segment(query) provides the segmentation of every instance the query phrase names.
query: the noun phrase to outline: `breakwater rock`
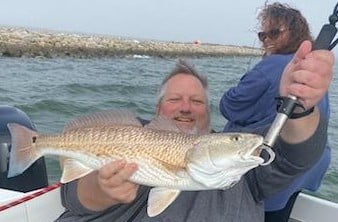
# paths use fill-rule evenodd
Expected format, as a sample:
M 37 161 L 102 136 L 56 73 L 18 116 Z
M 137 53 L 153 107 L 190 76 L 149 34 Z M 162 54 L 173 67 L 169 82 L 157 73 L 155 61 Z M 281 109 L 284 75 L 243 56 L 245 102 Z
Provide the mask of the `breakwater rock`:
M 262 55 L 262 51 L 256 48 L 227 45 L 208 44 L 197 42 L 186 43 L 131 39 L 99 35 L 89 35 L 65 33 L 49 31 L 39 31 L 20 28 L 16 28 L 0 27 L 0 56 L 23 57 L 46 57 L 50 58 L 57 57 L 64 57 L 68 56 L 85 58 L 90 57 L 120 56 L 135 55 L 141 55 L 165 57 L 194 56 L 198 57 L 205 56 L 252 56 L 258 56 Z

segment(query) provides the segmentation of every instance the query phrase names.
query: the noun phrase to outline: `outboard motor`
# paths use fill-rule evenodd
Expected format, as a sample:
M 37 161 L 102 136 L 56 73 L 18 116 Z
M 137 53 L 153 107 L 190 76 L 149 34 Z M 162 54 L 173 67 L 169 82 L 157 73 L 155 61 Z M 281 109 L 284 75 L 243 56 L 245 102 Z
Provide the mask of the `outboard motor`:
M 33 130 L 36 130 L 34 125 L 28 116 L 24 112 L 19 109 L 10 106 L 0 105 L 0 188 L 2 188 L 25 192 L 33 190 L 44 187 L 48 185 L 48 180 L 46 168 L 45 161 L 43 157 L 38 160 L 22 174 L 11 178 L 7 178 L 8 169 L 10 152 L 11 148 L 11 136 L 8 128 L 7 127 L 7 123 L 17 123 Z

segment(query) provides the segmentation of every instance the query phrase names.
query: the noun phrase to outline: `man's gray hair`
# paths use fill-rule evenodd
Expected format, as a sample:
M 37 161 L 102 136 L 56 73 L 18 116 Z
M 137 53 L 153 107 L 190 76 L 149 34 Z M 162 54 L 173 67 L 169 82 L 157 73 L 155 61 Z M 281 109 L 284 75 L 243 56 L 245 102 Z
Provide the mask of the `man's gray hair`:
M 193 64 L 183 59 L 179 59 L 175 67 L 164 79 L 161 84 L 160 89 L 158 96 L 158 104 L 160 103 L 164 96 L 166 88 L 166 84 L 168 80 L 175 76 L 179 74 L 184 74 L 193 76 L 198 79 L 201 83 L 203 87 L 206 92 L 207 102 L 208 107 L 209 105 L 209 94 L 207 77 L 204 76 L 198 73 Z

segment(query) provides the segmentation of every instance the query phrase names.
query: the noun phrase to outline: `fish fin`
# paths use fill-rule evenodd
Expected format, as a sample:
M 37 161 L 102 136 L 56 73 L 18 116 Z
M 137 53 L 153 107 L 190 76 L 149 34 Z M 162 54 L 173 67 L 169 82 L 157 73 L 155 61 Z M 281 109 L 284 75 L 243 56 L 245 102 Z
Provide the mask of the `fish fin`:
M 140 122 L 132 112 L 128 110 L 124 110 L 120 109 L 122 110 L 110 110 L 102 111 L 87 115 L 79 117 L 73 120 L 66 124 L 62 132 L 66 132 L 70 130 L 73 130 L 85 127 L 96 127 L 103 126 L 118 125 L 122 125 L 143 126 Z
M 158 215 L 164 211 L 173 201 L 177 198 L 181 191 L 180 190 L 164 188 L 162 187 L 155 187 L 157 188 L 152 188 L 149 193 L 148 202 L 147 212 L 149 217 L 153 217 Z
M 172 120 L 161 116 L 157 116 L 153 119 L 152 119 L 150 123 L 145 126 L 145 128 L 161 130 L 170 131 L 181 133 L 182 132 Z
M 66 161 L 67 157 L 61 156 L 59 158 L 59 164 L 61 171 L 63 170 L 64 166 L 64 162 Z
M 16 123 L 8 123 L 7 126 L 10 132 L 11 136 L 11 147 L 9 163 L 8 177 L 12 177 L 18 175 L 22 173 L 31 165 L 38 159 L 43 155 L 37 150 L 33 148 L 33 144 L 38 137 L 37 132 Z
M 183 163 L 182 165 L 178 164 L 172 164 L 164 161 L 157 158 L 152 158 L 156 160 L 157 160 L 160 165 L 158 168 L 162 167 L 167 171 L 166 173 L 167 175 L 171 175 L 174 171 L 173 179 L 177 177 L 175 176 L 181 177 L 185 177 L 185 175 L 184 173 L 186 172 L 185 168 L 185 164 Z
M 79 178 L 80 178 L 92 172 L 93 170 L 80 162 L 71 158 L 62 158 L 61 161 L 61 165 L 63 168 L 63 170 L 60 182 L 63 183 L 67 183 Z

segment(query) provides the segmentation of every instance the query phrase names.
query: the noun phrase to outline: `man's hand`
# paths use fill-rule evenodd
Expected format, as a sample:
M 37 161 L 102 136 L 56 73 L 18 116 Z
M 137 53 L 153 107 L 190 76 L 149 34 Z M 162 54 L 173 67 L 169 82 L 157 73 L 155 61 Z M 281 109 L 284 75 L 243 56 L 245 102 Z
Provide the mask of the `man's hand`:
M 99 171 L 95 171 L 88 175 L 80 179 L 78 183 L 78 187 L 77 191 L 80 202 L 87 208 L 94 211 L 99 211 L 104 210 L 114 205 L 122 203 L 129 203 L 133 201 L 136 197 L 139 185 L 133 183 L 128 180 L 137 169 L 137 165 L 135 163 L 131 163 L 127 164 L 124 160 L 117 160 L 119 161 L 114 161 L 102 167 Z
M 296 96 L 299 102 L 307 109 L 311 108 L 317 104 L 327 91 L 331 82 L 333 73 L 334 57 L 333 53 L 327 50 L 319 50 L 311 51 L 312 45 L 310 41 L 304 41 L 295 54 L 293 59 L 284 70 L 281 80 L 280 87 L 280 95 L 283 96 L 292 95 Z
M 333 53 L 327 50 L 319 50 L 311 51 L 312 46 L 310 41 L 304 41 L 297 51 L 292 61 L 288 64 L 283 73 L 280 85 L 280 95 L 283 96 L 291 95 L 296 96 L 299 102 L 307 109 L 316 106 L 321 99 L 323 98 L 329 87 L 331 82 L 333 73 L 334 57 Z M 299 143 L 309 138 L 315 131 L 319 123 L 320 114 L 317 107 L 311 115 L 296 119 L 289 119 L 283 128 L 280 136 L 286 141 L 290 143 Z
M 137 165 L 133 163 L 129 164 L 122 160 L 118 160 L 120 161 L 115 161 L 108 164 L 101 168 L 98 172 L 98 183 L 103 192 L 104 192 L 112 199 L 119 203 L 130 203 L 135 199 L 139 185 L 133 183 L 128 180 L 137 169 Z

